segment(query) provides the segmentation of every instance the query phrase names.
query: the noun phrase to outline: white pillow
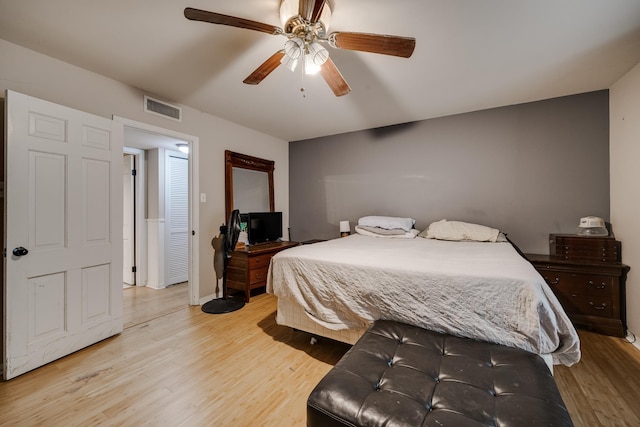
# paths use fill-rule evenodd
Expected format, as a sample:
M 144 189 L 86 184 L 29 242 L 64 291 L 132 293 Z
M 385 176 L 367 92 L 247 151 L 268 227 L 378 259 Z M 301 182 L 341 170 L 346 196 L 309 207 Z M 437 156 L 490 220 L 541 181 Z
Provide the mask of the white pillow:
M 410 230 L 401 234 L 386 234 L 378 232 L 372 231 L 371 232 L 372 228 L 368 227 L 355 226 L 356 233 L 367 236 L 381 238 L 404 239 L 413 239 L 419 234 L 419 230 L 413 229 Z
M 491 242 L 497 242 L 500 234 L 499 229 L 491 228 L 486 226 L 458 221 L 448 221 L 444 219 L 439 221 L 431 223 L 426 231 L 422 232 L 419 236 L 433 239 L 457 241 L 466 240 L 470 241 Z
M 378 227 L 372 227 L 368 226 L 358 225 L 357 227 L 366 231 L 373 232 L 371 233 L 382 235 L 402 235 L 406 234 L 406 231 L 402 229 L 398 228 L 393 229 L 389 229 Z
M 415 219 L 409 218 L 394 217 L 376 216 L 367 216 L 361 217 L 358 221 L 358 225 L 362 226 L 377 227 L 388 229 L 402 229 L 408 232 L 414 227 L 415 223 Z

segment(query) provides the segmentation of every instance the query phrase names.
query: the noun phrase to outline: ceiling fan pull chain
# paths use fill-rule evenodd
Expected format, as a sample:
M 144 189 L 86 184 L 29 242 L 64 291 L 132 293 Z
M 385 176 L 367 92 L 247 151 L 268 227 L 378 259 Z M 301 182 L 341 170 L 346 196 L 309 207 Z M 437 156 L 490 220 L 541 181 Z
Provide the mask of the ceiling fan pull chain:
M 304 56 L 303 55 L 302 66 L 300 67 L 301 73 L 301 86 L 300 91 L 302 95 L 303 98 L 306 98 L 306 94 L 304 86 L 305 66 Z

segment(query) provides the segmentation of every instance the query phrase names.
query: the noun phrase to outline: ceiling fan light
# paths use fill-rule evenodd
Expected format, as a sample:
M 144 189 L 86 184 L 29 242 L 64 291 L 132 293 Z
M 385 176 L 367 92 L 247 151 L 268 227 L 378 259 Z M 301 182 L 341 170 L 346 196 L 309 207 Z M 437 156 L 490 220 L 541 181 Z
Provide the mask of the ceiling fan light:
M 287 68 L 292 71 L 295 71 L 296 68 L 298 63 L 298 59 L 293 59 L 289 57 L 286 55 L 284 55 L 281 60 L 280 62 Z
M 296 37 L 288 40 L 287 41 L 284 46 L 285 55 L 292 60 L 296 60 L 300 59 L 303 54 L 304 42 L 301 38 Z
M 320 66 L 328 60 L 329 56 L 327 49 L 323 47 L 320 43 L 316 42 L 312 42 L 308 48 L 308 55 L 312 58 L 314 65 Z
M 313 75 L 318 73 L 321 69 L 321 65 L 315 63 L 311 55 L 305 55 L 304 62 L 305 74 L 309 75 Z

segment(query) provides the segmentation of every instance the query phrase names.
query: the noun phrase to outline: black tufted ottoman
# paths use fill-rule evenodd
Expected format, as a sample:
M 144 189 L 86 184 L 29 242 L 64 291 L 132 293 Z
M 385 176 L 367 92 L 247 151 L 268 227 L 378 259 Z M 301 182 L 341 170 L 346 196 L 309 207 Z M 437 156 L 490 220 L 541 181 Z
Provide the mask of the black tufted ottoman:
M 476 426 L 523 427 L 546 426 L 572 426 L 573 424 L 552 376 L 544 361 L 538 356 L 523 350 L 450 336 L 395 322 L 378 320 L 320 382 L 309 396 L 307 404 L 307 427 L 357 426 L 446 426 L 459 427 Z

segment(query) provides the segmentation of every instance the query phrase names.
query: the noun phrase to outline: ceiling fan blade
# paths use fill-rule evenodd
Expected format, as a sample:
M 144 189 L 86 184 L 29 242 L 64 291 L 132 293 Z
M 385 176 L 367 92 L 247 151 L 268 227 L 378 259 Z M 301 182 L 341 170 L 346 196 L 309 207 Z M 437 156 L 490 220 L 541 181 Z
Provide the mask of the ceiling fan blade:
M 190 20 L 199 21 L 230 26 L 235 27 L 263 32 L 271 34 L 278 34 L 282 32 L 280 28 L 275 26 L 259 22 L 241 18 L 226 15 L 208 11 L 187 7 L 184 11 L 185 17 Z
M 299 15 L 308 21 L 312 23 L 316 23 L 319 19 L 325 4 L 327 0 L 299 0 Z
M 408 58 L 412 55 L 416 42 L 414 38 L 388 35 L 349 32 L 335 32 L 328 37 L 333 46 L 342 49 L 360 51 L 383 54 Z
M 321 67 L 320 71 L 323 77 L 334 93 L 337 97 L 345 95 L 349 93 L 351 89 L 333 62 L 330 57 Z
M 244 80 L 243 83 L 248 84 L 257 85 L 273 71 L 279 66 L 281 60 L 284 55 L 284 50 L 279 50 L 263 63 Z

